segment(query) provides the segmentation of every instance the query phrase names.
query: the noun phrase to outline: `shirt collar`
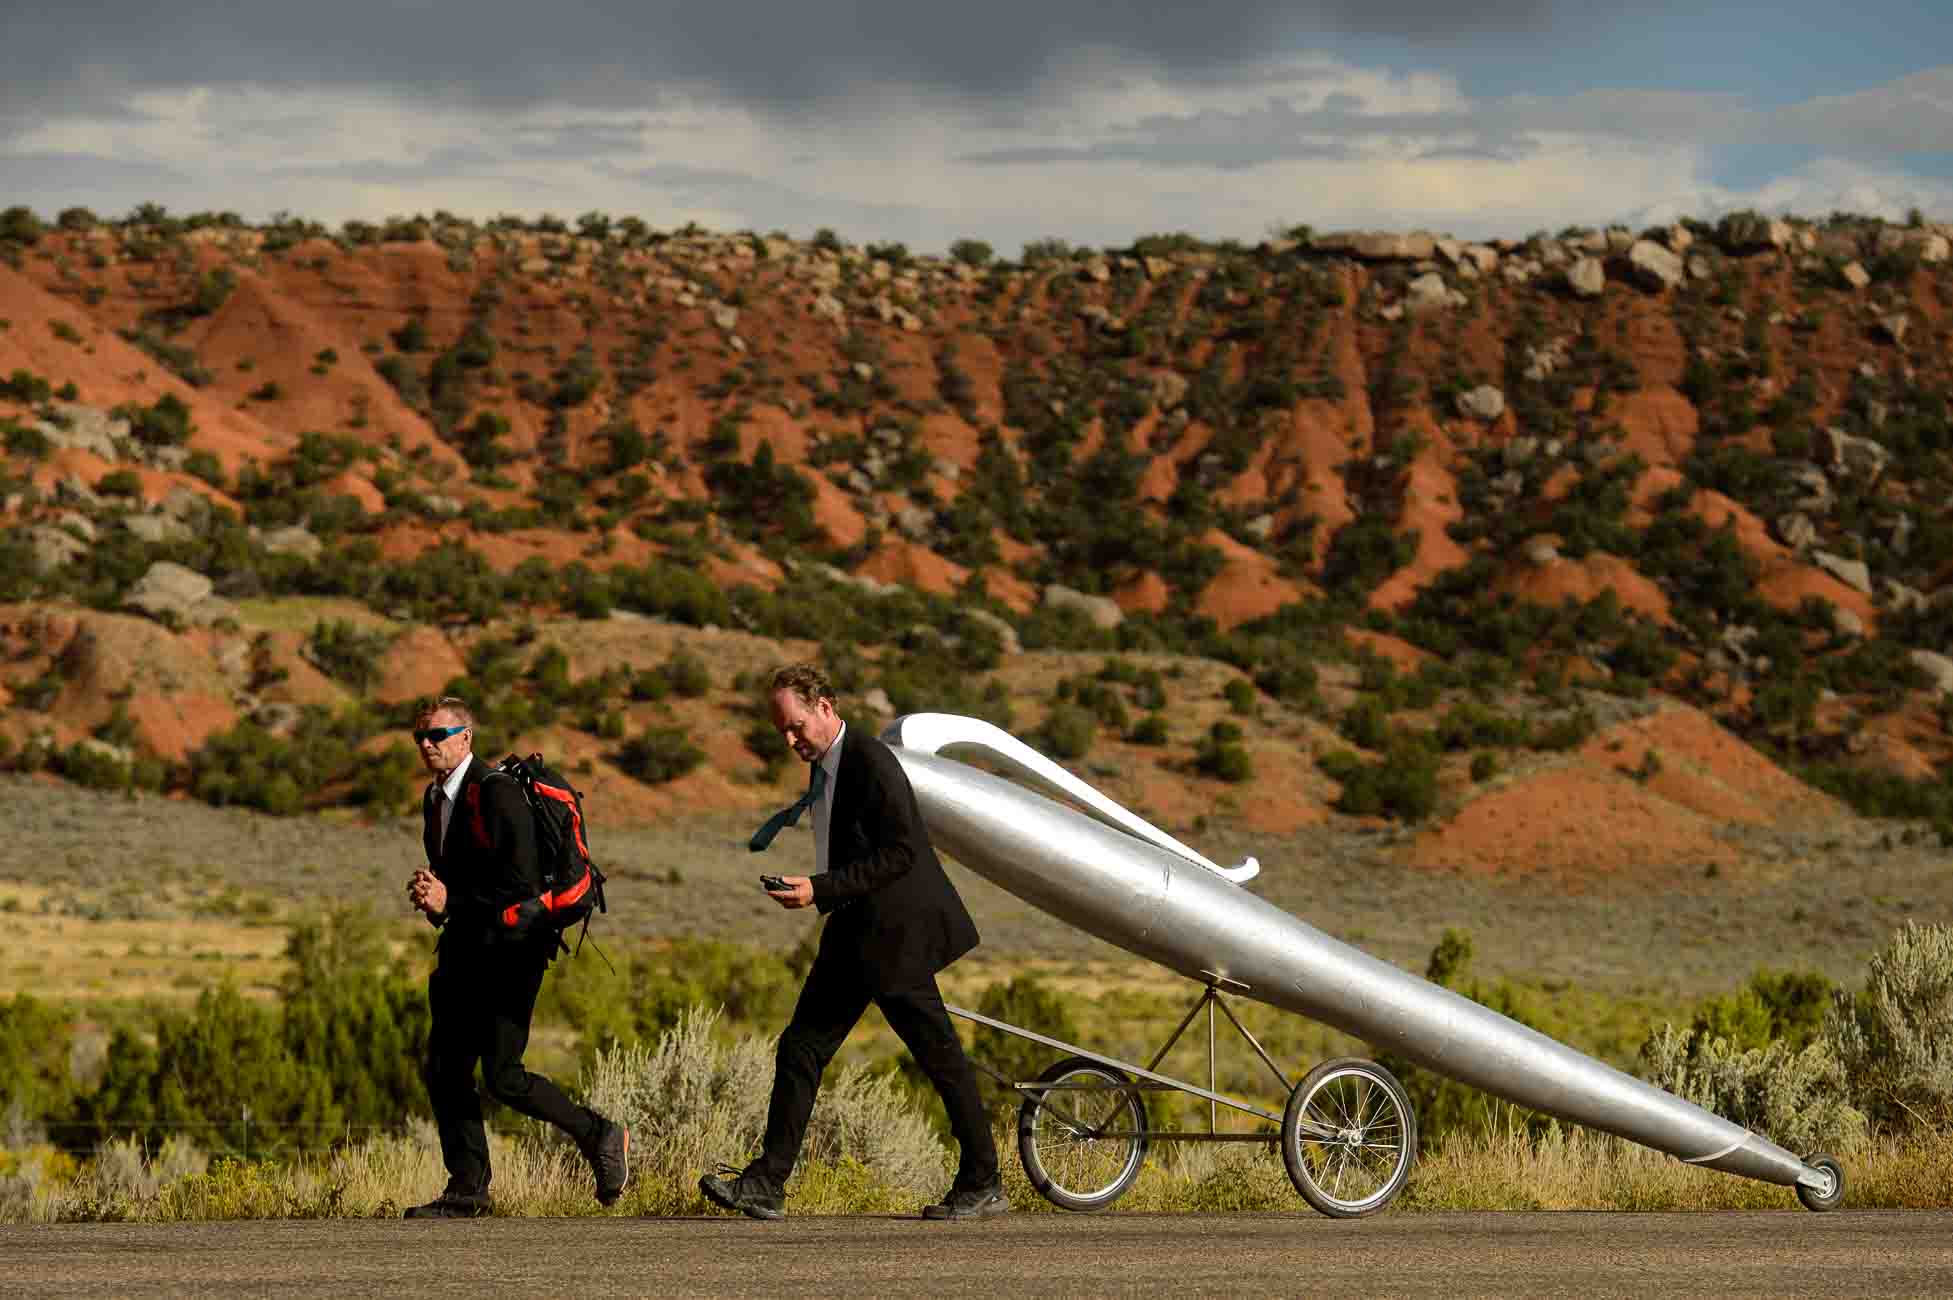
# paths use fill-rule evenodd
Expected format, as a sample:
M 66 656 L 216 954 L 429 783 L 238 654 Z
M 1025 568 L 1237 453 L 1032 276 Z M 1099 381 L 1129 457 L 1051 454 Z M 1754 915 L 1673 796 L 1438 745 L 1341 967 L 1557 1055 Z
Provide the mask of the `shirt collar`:
M 846 725 L 843 721 L 832 742 L 817 762 L 825 769 L 827 776 L 827 788 L 831 790 L 838 773 L 838 763 L 846 731 Z
M 474 756 L 470 751 L 441 785 L 444 794 L 450 804 L 458 802 L 458 792 Z

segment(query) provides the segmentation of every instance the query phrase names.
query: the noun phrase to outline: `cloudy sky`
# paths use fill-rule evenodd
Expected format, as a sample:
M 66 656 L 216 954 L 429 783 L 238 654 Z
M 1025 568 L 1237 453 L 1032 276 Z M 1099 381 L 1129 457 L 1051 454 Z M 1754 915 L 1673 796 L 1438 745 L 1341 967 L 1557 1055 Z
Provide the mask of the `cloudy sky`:
M 638 216 L 654 226 L 838 234 L 935 251 L 968 236 L 1013 257 L 1027 239 L 1110 246 L 1166 230 L 1251 241 L 1288 226 L 1426 228 L 1477 238 L 1751 207 L 1821 216 L 1834 209 L 1953 220 L 1953 13 L 1945 0 L 1628 0 L 1610 5 L 1558 0 L 1062 0 L 585 0 L 0 0 L 0 206 L 24 203 L 47 217 L 75 204 L 115 217 L 148 200 L 180 212 L 229 209 L 257 222 L 282 211 L 330 223 L 416 213 Z

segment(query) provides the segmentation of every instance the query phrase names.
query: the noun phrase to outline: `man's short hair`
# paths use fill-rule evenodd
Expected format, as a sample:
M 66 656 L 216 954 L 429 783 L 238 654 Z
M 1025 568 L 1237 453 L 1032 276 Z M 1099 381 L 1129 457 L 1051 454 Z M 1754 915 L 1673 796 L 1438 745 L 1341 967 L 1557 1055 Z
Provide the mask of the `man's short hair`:
M 443 696 L 423 700 L 421 706 L 417 708 L 415 716 L 417 720 L 427 720 L 437 713 L 445 711 L 453 714 L 461 725 L 471 727 L 475 726 L 475 717 L 473 711 L 465 700 L 454 696 Z
M 826 674 L 816 665 L 809 663 L 796 663 L 777 668 L 770 677 L 769 696 L 784 691 L 791 691 L 805 707 L 812 708 L 823 698 L 831 704 L 836 702 L 836 693 Z

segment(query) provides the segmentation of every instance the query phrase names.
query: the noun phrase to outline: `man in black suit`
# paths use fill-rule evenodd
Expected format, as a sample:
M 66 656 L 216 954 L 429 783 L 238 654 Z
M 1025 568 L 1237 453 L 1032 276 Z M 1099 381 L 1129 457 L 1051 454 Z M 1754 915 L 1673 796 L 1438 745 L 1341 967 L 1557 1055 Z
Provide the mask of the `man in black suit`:
M 950 1022 L 934 977 L 979 942 L 974 923 L 932 848 L 910 783 L 893 753 L 877 737 L 848 728 L 836 711 L 834 690 L 821 670 L 809 664 L 776 670 L 768 686 L 772 723 L 811 770 L 808 795 L 764 826 L 751 845 L 757 851 L 807 806 L 814 811 L 816 870 L 812 876 L 787 876 L 769 894 L 785 909 L 813 906 L 828 917 L 812 967 L 776 1051 L 776 1071 L 761 1154 L 742 1170 L 701 1178 L 700 1188 L 715 1204 L 756 1218 L 783 1219 L 784 1187 L 801 1147 L 822 1072 L 871 1001 L 876 1004 L 942 1097 L 960 1154 L 960 1170 L 943 1202 L 924 1208 L 925 1219 L 965 1219 L 1007 1212 L 994 1140 L 972 1066 Z
M 465 701 L 445 696 L 419 712 L 413 739 L 432 780 L 424 796 L 424 839 L 429 866 L 416 871 L 407 889 L 411 902 L 442 931 L 429 984 L 430 1028 L 425 1076 L 448 1176 L 447 1188 L 434 1201 L 407 1209 L 407 1218 L 468 1218 L 491 1212 L 489 1152 L 474 1075 L 479 1060 L 489 1095 L 524 1115 L 550 1122 L 574 1140 L 594 1168 L 597 1200 L 607 1206 L 619 1198 L 628 1180 L 628 1130 L 568 1099 L 554 1083 L 523 1068 L 531 1017 L 546 969 L 559 948 L 555 934 L 538 928 L 519 933 L 502 922 L 503 911 L 543 892 L 533 816 L 519 782 L 473 758 L 474 717 Z

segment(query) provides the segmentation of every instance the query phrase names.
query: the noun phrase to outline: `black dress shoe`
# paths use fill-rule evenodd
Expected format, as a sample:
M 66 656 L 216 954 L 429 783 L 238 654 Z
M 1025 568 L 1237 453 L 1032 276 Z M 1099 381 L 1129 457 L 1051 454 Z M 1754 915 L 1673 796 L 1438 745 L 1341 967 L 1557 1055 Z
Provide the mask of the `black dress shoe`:
M 722 1166 L 719 1174 L 703 1176 L 699 1183 L 700 1190 L 711 1201 L 725 1209 L 743 1213 L 752 1218 L 772 1221 L 784 1219 L 783 1194 L 761 1178 L 738 1171 L 729 1166 Z
M 629 1182 L 629 1149 L 630 1135 L 627 1128 L 613 1121 L 605 1120 L 600 1127 L 597 1138 L 585 1152 L 595 1174 L 596 1198 L 601 1206 L 610 1206 L 617 1201 Z
M 923 1207 L 922 1218 L 930 1220 L 958 1220 L 990 1217 L 1007 1213 L 1012 1209 L 1002 1189 L 1001 1181 L 975 1188 L 953 1188 L 941 1203 Z
M 434 1218 L 440 1219 L 484 1217 L 492 1213 L 493 1201 L 487 1193 L 469 1193 L 446 1192 L 428 1203 L 411 1207 L 404 1211 L 403 1218 L 410 1219 Z

